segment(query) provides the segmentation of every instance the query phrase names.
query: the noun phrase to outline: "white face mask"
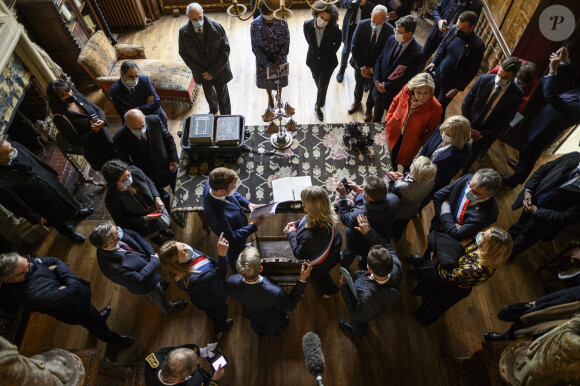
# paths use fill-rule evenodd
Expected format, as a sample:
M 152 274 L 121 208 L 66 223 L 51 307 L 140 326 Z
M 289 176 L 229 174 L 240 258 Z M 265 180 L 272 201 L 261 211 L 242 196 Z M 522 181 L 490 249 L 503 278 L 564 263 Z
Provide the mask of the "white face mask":
M 129 174 L 129 176 L 127 180 L 123 181 L 120 185 L 124 187 L 128 187 L 132 185 L 133 181 L 131 174 Z
M 497 85 L 502 87 L 507 85 L 509 82 L 509 80 L 501 79 L 499 77 L 496 73 L 495 82 Z
M 269 15 L 265 15 L 263 14 L 262 16 L 265 21 L 269 22 L 274 20 L 274 18 L 273 14 Z
M 479 232 L 476 236 L 475 241 L 478 246 L 481 246 L 483 239 L 483 234 L 484 234 L 483 232 Z
M 193 257 L 194 257 L 194 251 L 192 247 L 186 244 L 184 244 L 186 249 L 185 250 L 185 261 L 186 263 L 190 262 Z
M 146 132 L 147 127 L 145 124 L 145 127 L 143 129 L 139 130 L 131 130 L 131 131 L 135 136 L 139 138 L 143 138 Z
M 6 165 L 11 165 L 18 154 L 18 150 L 15 148 L 13 148 L 8 157 L 8 161 Z
M 199 21 L 192 21 L 192 25 L 196 28 L 202 28 L 204 23 L 204 22 L 203 18 L 202 20 L 198 22 Z
M 395 31 L 394 36 L 395 36 L 395 40 L 400 43 L 402 43 L 404 40 L 404 34 L 400 33 L 397 31 Z
M 316 23 L 319 28 L 323 28 L 327 26 L 328 25 L 328 21 L 326 21 L 321 17 L 320 16 L 316 18 Z
M 138 83 L 138 78 L 134 79 L 135 80 L 126 79 L 122 78 L 123 83 L 128 87 L 133 88 L 131 87 L 136 87 L 136 86 Z
M 238 185 L 236 185 L 228 194 L 228 196 L 233 196 L 236 192 L 238 188 Z
M 444 133 L 443 132 L 441 136 L 443 141 L 447 143 L 451 143 L 452 140 L 453 139 L 446 134 Z

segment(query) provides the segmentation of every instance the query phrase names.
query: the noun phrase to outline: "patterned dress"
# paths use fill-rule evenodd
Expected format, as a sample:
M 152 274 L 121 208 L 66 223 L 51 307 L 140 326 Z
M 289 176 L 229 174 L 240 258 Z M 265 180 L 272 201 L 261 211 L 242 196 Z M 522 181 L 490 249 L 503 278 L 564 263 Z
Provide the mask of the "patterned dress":
M 282 64 L 287 63 L 287 57 L 289 50 L 290 36 L 287 22 L 274 19 L 272 23 L 268 24 L 263 20 L 262 14 L 251 23 L 251 40 L 252 50 L 256 57 L 256 84 L 258 88 L 272 90 L 276 89 L 276 79 L 267 80 L 267 68 L 274 64 Z M 280 81 L 280 87 L 284 87 L 288 85 L 288 76 L 278 78 Z
M 443 269 L 440 265 L 438 269 L 440 278 L 447 282 L 454 283 L 458 288 L 469 289 L 485 282 L 492 276 L 495 270 L 488 267 L 482 266 L 479 263 L 479 258 L 475 251 L 477 248 L 477 243 L 473 243 L 466 247 L 466 254 L 459 259 L 458 263 L 458 267 L 450 270 Z

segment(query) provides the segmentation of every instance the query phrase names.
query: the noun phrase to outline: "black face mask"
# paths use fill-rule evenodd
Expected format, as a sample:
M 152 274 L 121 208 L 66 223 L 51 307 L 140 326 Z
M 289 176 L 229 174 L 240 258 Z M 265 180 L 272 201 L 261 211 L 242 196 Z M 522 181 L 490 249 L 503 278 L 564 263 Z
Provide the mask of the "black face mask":
M 468 36 L 464 31 L 457 29 L 456 30 L 456 36 L 463 39 L 467 37 Z
M 64 98 L 64 102 L 68 103 L 72 103 L 75 102 L 75 98 L 72 96 L 67 97 L 65 100 Z

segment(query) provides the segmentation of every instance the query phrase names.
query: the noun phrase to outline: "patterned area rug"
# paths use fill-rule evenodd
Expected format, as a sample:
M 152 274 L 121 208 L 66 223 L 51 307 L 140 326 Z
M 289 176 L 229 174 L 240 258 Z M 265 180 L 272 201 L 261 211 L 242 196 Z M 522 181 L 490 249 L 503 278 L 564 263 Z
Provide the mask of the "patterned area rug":
M 370 133 L 374 140 L 374 144 L 367 154 L 361 154 L 356 150 L 348 150 L 343 143 L 344 124 L 322 124 L 298 125 L 298 130 L 293 133 L 293 145 L 286 150 L 273 152 L 270 142 L 270 134 L 265 133 L 266 126 L 247 126 L 246 131 L 250 136 L 245 142 L 253 152 L 244 152 L 237 156 L 207 156 L 198 155 L 188 156 L 186 152 L 182 152 L 178 172 L 176 188 L 173 203 L 173 211 L 203 211 L 203 187 L 210 171 L 221 166 L 234 169 L 239 175 L 241 185 L 236 190 L 254 204 L 267 204 L 272 202 L 272 180 L 285 177 L 311 175 L 313 185 L 323 186 L 336 197 L 335 186 L 343 177 L 361 184 L 364 177 L 368 175 L 384 176 L 391 170 L 390 155 L 386 146 L 386 140 L 384 132 L 384 124 L 361 124 L 361 130 L 365 133 Z

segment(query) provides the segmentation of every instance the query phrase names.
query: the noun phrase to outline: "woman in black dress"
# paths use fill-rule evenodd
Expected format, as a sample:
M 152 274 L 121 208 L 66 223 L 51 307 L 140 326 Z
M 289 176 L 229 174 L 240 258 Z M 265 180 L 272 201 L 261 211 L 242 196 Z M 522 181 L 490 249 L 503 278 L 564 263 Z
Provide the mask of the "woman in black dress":
M 116 153 L 112 138 L 107 128 L 105 114 L 100 108 L 74 89 L 70 82 L 60 79 L 52 81 L 47 88 L 48 103 L 53 115 L 52 119 L 59 132 L 69 144 L 83 148 L 85 157 L 93 169 L 99 171 L 105 162 L 115 157 Z

